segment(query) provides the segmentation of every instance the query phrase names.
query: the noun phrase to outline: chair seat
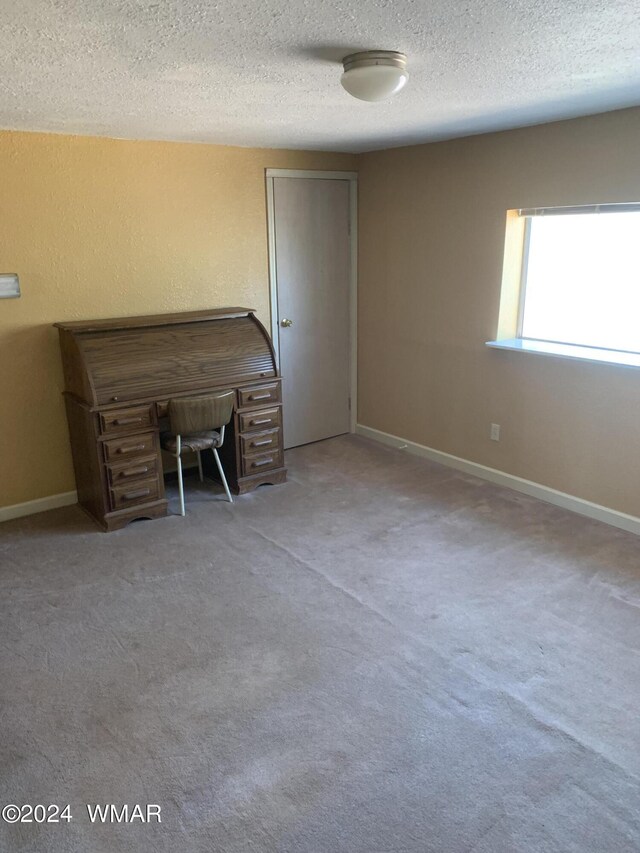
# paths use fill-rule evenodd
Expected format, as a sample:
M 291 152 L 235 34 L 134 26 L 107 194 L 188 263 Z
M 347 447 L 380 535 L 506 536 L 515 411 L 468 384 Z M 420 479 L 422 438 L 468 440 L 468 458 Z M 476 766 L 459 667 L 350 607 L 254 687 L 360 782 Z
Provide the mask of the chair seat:
M 196 451 L 200 451 L 220 446 L 220 432 L 209 430 L 181 436 L 181 449 Z M 161 437 L 161 444 L 164 449 L 175 454 L 177 446 L 176 436 L 171 433 L 164 433 Z

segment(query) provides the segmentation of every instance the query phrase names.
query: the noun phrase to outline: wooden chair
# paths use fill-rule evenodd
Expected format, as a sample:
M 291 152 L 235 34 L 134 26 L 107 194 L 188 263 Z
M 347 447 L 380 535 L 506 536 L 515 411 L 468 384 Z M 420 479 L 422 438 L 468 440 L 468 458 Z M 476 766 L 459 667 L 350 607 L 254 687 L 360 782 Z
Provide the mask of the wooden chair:
M 200 481 L 203 482 L 201 452 L 208 449 L 212 450 L 228 500 L 233 501 L 218 452 L 224 441 L 225 429 L 232 416 L 235 394 L 230 391 L 219 394 L 170 400 L 168 406 L 168 414 L 171 432 L 162 434 L 161 443 L 163 448 L 174 455 L 177 461 L 181 515 L 185 516 L 185 508 L 181 453 L 185 450 L 197 452 Z

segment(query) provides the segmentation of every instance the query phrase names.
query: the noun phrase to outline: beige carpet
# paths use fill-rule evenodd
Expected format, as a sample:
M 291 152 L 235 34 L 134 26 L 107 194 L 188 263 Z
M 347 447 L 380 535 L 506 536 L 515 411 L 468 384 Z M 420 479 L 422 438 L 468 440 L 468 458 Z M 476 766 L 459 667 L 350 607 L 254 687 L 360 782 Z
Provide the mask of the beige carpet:
M 71 803 L 72 822 L 55 824 L 0 825 L 1 851 L 172 853 L 303 853 L 636 853 L 640 848 L 640 538 L 356 437 L 344 437 L 288 452 L 290 482 L 225 503 L 218 491 L 189 482 L 186 517 L 137 523 L 115 534 L 102 534 L 74 507 L 7 523 L 0 527 L 1 667 L 0 803 Z M 85 803 L 160 803 L 162 825 L 91 825 Z

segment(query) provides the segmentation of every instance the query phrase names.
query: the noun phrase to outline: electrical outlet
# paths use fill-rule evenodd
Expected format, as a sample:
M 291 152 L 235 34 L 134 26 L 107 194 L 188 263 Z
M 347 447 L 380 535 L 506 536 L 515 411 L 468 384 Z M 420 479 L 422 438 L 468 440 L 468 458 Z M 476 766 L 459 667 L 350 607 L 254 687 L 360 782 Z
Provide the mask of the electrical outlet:
M 490 439 L 494 441 L 500 441 L 500 425 L 498 424 L 492 423 L 490 429 Z

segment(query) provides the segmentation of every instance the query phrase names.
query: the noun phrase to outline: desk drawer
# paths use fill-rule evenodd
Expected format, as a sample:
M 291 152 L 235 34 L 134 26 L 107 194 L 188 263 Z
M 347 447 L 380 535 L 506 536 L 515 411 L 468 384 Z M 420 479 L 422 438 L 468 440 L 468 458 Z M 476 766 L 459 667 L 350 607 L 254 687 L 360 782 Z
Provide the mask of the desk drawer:
M 246 408 L 262 406 L 280 402 L 280 387 L 279 383 L 275 383 L 247 388 L 242 388 L 238 390 L 238 394 L 239 408 Z
M 101 434 L 116 434 L 151 427 L 154 423 L 154 413 L 152 405 L 145 405 L 108 411 L 99 413 Z
M 123 462 L 126 460 L 137 459 L 156 453 L 156 440 L 155 433 L 150 432 L 137 435 L 132 435 L 108 440 L 103 443 L 104 447 L 105 462 Z
M 114 465 L 107 465 L 108 478 L 111 486 L 124 485 L 142 479 L 147 479 L 157 475 L 157 458 L 155 456 L 142 459 L 133 459 L 126 463 Z
M 269 409 L 258 411 L 253 411 L 239 414 L 239 428 L 241 433 L 249 432 L 259 430 L 263 431 L 278 427 L 281 427 L 281 407 Z
M 113 510 L 124 509 L 133 506 L 149 503 L 159 499 L 160 495 L 159 481 L 157 477 L 151 479 L 143 480 L 133 483 L 114 487 L 110 490 L 111 498 L 111 505 Z
M 257 455 L 242 457 L 243 475 L 247 476 L 260 473 L 284 466 L 284 458 L 281 449 L 276 449 L 272 452 L 264 453 Z
M 280 429 L 274 429 L 240 436 L 241 447 L 243 456 L 249 456 L 279 450 L 281 446 Z

